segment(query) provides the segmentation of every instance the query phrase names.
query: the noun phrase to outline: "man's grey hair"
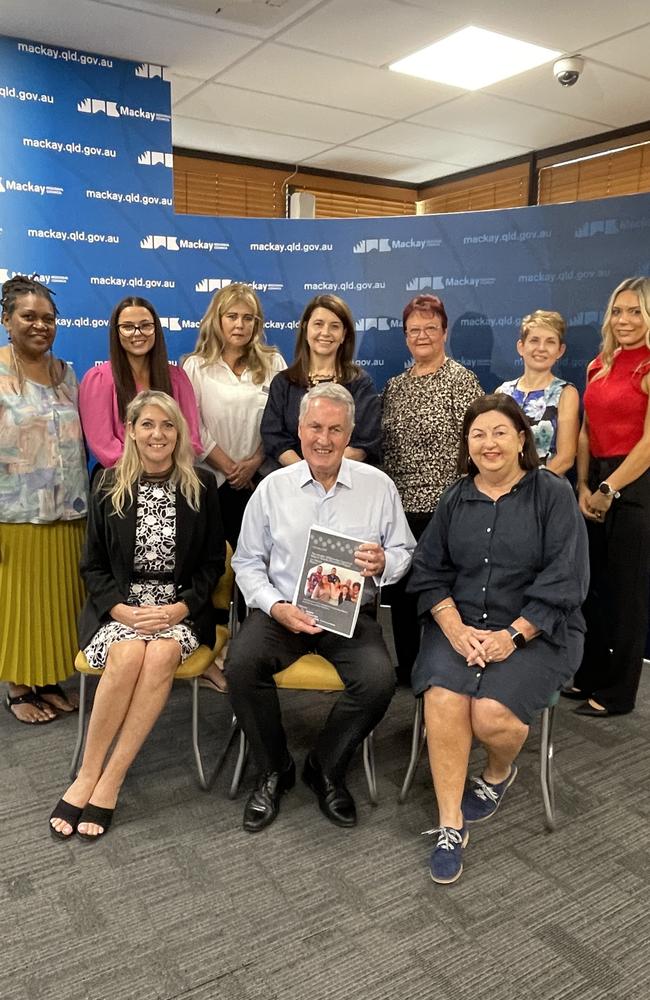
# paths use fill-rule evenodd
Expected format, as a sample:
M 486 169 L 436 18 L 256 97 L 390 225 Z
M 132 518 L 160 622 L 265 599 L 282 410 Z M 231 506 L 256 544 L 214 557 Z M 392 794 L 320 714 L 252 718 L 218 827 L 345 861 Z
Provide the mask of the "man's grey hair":
M 304 395 L 301 401 L 299 413 L 299 423 L 303 422 L 310 404 L 317 399 L 325 399 L 345 407 L 350 429 L 353 429 L 355 421 L 355 407 L 354 400 L 351 394 L 344 386 L 331 382 L 324 382 L 313 387 Z

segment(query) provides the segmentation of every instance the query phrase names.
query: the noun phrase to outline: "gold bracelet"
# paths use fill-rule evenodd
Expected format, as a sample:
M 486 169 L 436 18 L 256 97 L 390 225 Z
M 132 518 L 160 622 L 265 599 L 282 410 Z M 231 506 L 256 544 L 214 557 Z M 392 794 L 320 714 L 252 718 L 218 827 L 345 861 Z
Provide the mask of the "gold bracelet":
M 439 606 L 431 610 L 431 613 L 434 618 L 443 610 L 448 609 L 456 609 L 456 605 L 452 603 L 448 603 Z

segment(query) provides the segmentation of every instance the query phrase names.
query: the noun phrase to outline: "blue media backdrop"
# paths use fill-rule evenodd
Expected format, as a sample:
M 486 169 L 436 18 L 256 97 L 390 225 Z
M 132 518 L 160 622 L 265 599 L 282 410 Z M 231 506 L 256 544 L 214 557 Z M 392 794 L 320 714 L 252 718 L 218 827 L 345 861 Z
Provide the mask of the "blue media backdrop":
M 174 215 L 172 200 L 170 89 L 162 66 L 132 63 L 35 42 L 0 37 L 0 278 L 19 272 L 37 272 L 55 291 L 60 314 L 56 352 L 74 363 L 79 378 L 88 367 L 106 358 L 108 317 L 118 299 L 135 292 L 151 299 L 162 317 L 171 358 L 176 359 L 193 348 L 200 319 L 214 291 L 233 280 L 247 281 L 259 292 L 267 318 L 267 338 L 291 359 L 296 323 L 305 303 L 318 292 L 333 291 L 351 303 L 358 331 L 358 357 L 381 389 L 387 378 L 403 369 L 407 356 L 399 318 L 405 302 L 419 292 L 432 291 L 444 299 L 450 320 L 449 353 L 474 370 L 487 390 L 519 371 L 515 346 L 520 318 L 535 308 L 558 308 L 569 321 L 568 352 L 560 370 L 582 387 L 586 362 L 596 353 L 603 308 L 610 290 L 627 275 L 650 272 L 650 195 L 545 207 L 409 218 L 330 220 L 227 219 Z

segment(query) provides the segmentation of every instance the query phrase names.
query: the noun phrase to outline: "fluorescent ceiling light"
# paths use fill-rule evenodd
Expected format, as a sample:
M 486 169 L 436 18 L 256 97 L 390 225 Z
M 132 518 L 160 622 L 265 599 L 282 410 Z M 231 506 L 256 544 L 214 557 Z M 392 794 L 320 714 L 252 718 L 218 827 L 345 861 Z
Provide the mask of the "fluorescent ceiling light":
M 473 91 L 511 77 L 557 58 L 562 53 L 473 26 L 469 26 L 441 40 L 390 65 L 390 70 Z

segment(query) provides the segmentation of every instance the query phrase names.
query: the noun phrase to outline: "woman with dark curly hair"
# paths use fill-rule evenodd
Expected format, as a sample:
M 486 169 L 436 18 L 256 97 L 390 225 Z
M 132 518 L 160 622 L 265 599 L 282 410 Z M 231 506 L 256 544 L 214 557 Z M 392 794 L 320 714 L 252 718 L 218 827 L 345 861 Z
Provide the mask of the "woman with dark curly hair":
M 268 401 L 262 418 L 261 431 L 265 453 L 283 467 L 303 459 L 298 434 L 299 405 L 308 388 L 323 382 L 334 382 L 342 385 L 352 394 L 355 405 L 355 424 L 345 457 L 355 460 L 377 463 L 381 456 L 381 419 L 379 398 L 371 378 L 353 361 L 355 350 L 355 326 L 349 306 L 337 296 L 328 294 L 315 297 L 307 304 L 300 321 L 293 364 L 275 376 L 271 383 Z
M 0 610 L 3 625 L 0 640 L 0 679 L 10 685 L 3 705 L 21 723 L 40 724 L 52 721 L 58 712 L 70 712 L 77 707 L 76 695 L 64 692 L 59 683 L 71 676 L 76 648 L 76 621 L 82 602 L 82 586 L 78 568 L 85 527 L 88 487 L 85 452 L 77 407 L 77 380 L 70 366 L 53 355 L 57 311 L 50 290 L 36 279 L 17 275 L 2 285 L 2 320 L 10 343 L 0 348 Z

